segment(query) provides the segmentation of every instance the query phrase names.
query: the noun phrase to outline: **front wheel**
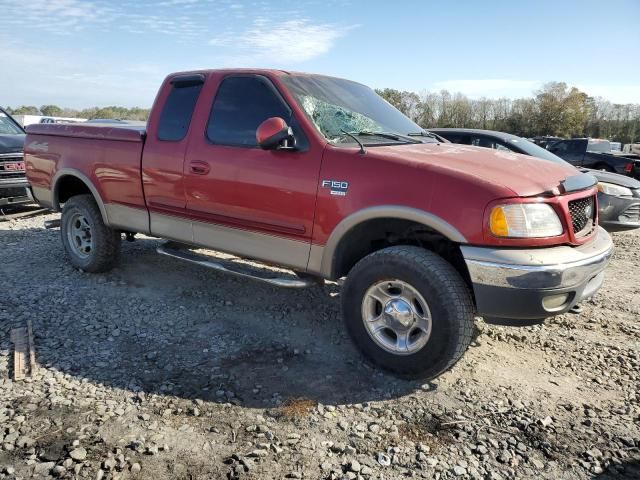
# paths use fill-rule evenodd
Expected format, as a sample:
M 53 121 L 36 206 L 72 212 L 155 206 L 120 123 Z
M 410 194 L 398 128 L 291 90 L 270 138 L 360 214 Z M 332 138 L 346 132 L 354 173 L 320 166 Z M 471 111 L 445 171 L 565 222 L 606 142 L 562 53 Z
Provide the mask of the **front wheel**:
M 373 253 L 358 262 L 349 274 L 343 286 L 342 297 L 343 317 L 350 335 L 355 343 L 368 359 L 381 367 L 406 376 L 433 379 L 453 366 L 465 352 L 472 339 L 473 329 L 474 307 L 469 289 L 460 275 L 451 264 L 433 252 L 415 246 L 393 246 Z
M 64 204 L 61 221 L 61 238 L 64 250 L 71 263 L 76 267 L 84 271 L 94 273 L 108 271 L 114 266 L 119 256 L 121 240 L 121 233 L 111 229 L 105 225 L 100 211 L 92 195 L 79 195 L 71 198 Z

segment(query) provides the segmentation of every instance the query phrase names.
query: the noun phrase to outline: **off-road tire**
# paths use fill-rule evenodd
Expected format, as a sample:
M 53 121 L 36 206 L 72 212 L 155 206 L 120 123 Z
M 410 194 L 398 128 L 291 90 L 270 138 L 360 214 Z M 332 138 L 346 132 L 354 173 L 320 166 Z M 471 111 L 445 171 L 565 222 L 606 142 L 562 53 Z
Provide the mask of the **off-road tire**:
M 108 227 L 104 223 L 100 210 L 92 195 L 85 194 L 74 196 L 65 202 L 62 212 L 60 232 L 63 247 L 67 257 L 74 267 L 86 272 L 95 273 L 110 271 L 116 263 L 119 257 L 121 242 L 121 233 Z M 70 243 L 68 232 L 70 227 L 69 223 L 76 214 L 82 214 L 90 225 L 93 246 L 86 258 L 78 255 Z
M 450 263 L 435 253 L 416 246 L 394 246 L 377 251 L 360 260 L 348 274 L 341 293 L 343 316 L 347 329 L 355 344 L 370 361 L 383 368 L 409 378 L 433 379 L 453 366 L 462 356 L 472 341 L 474 329 L 474 306 L 469 289 L 461 276 Z M 419 292 L 428 304 L 432 319 L 431 333 L 425 346 L 416 352 L 408 355 L 400 355 L 388 352 L 373 341 L 365 326 L 362 311 L 362 302 L 369 287 L 378 281 L 397 279 L 409 284 Z

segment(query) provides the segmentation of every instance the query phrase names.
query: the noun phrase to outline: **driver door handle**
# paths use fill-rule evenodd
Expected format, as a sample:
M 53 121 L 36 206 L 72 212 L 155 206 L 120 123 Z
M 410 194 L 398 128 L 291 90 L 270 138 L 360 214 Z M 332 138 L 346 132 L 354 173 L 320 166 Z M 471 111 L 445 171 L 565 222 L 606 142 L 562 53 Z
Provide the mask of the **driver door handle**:
M 190 161 L 189 167 L 190 173 L 198 175 L 207 175 L 210 171 L 210 167 L 208 163 L 203 161 Z

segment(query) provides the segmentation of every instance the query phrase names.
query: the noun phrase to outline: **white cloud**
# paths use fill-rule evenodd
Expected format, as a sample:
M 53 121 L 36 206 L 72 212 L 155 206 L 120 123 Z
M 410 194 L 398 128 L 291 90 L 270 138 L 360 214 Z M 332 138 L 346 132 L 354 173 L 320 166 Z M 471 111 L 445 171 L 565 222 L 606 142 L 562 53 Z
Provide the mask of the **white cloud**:
M 13 105 L 39 105 L 52 103 L 67 107 L 78 108 L 110 105 L 149 106 L 164 76 L 168 73 L 164 68 L 151 64 L 130 64 L 125 62 L 115 65 L 99 60 L 94 57 L 86 58 L 80 53 L 76 52 L 72 55 L 66 52 L 48 50 L 44 47 L 26 48 L 14 43 L 4 43 L 0 37 L 0 65 L 11 65 L 11 68 L 5 69 L 0 77 L 1 104 Z
M 459 92 L 473 98 L 484 97 L 506 97 L 511 98 L 531 96 L 532 92 L 541 86 L 541 82 L 537 81 L 529 80 L 497 79 L 467 79 L 465 80 L 450 80 L 437 82 L 433 85 L 432 90 L 447 90 L 451 92 Z
M 578 84 L 576 87 L 590 96 L 595 97 L 602 97 L 613 103 L 622 103 L 620 104 L 635 103 L 640 104 L 640 85 L 615 85 L 593 84 Z
M 26 2 L 17 2 L 13 0 L 0 0 L 0 11 L 6 24 L 23 29 L 59 35 L 70 35 L 80 31 L 100 29 L 106 33 L 118 29 L 133 33 L 157 33 L 192 38 L 205 35 L 208 30 L 206 24 L 194 14 L 177 17 L 168 9 L 179 7 L 182 11 L 197 4 L 199 0 L 173 0 L 157 3 L 151 6 L 143 3 L 119 4 L 108 4 L 102 0 L 30 0 Z
M 235 47 L 243 53 L 242 58 L 252 57 L 258 60 L 269 60 L 284 63 L 303 62 L 328 52 L 339 38 L 356 26 L 343 27 L 330 24 L 313 24 L 308 19 L 292 20 L 276 22 L 261 17 L 254 20 L 250 28 L 240 33 L 228 32 L 213 38 L 208 43 L 213 46 Z

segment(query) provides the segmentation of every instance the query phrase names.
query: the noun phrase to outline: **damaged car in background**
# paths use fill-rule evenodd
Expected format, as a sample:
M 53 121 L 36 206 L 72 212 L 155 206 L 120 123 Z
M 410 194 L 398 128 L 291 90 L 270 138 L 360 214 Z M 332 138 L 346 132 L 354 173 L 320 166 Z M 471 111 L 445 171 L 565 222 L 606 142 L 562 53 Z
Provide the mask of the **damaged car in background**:
M 593 175 L 598 181 L 598 208 L 599 222 L 602 227 L 611 232 L 640 228 L 640 181 L 627 176 L 600 170 L 589 169 L 582 167 L 576 167 L 581 171 Z M 477 129 L 449 128 L 434 128 L 429 130 L 453 143 L 476 146 L 518 153 L 544 159 L 553 162 L 566 164 L 567 162 L 549 151 L 524 138 L 502 132 Z

